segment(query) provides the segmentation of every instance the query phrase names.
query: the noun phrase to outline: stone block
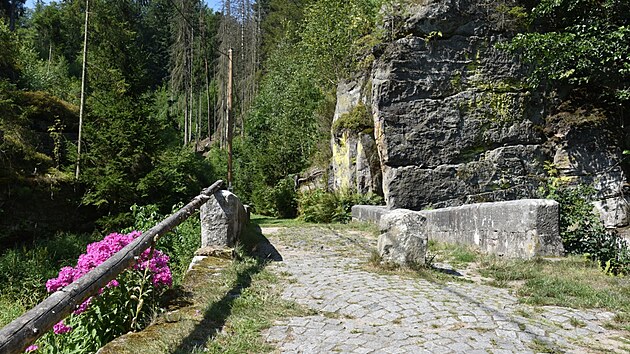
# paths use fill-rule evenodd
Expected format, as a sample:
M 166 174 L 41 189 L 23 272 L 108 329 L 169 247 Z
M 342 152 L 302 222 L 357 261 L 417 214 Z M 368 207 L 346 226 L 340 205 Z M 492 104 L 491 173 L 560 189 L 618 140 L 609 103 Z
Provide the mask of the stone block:
M 395 209 L 381 216 L 379 227 L 380 225 L 381 234 L 378 240 L 378 252 L 384 262 L 406 266 L 413 265 L 421 265 L 425 263 L 428 238 L 425 229 L 425 217 L 419 213 L 410 210 L 402 209 Z
M 248 216 L 245 208 L 237 196 L 230 192 L 225 190 L 221 190 L 216 192 L 211 199 L 202 206 L 200 210 L 201 226 L 201 247 L 224 248 L 228 248 L 233 247 L 248 222 Z
M 361 205 L 354 205 L 351 210 L 352 214 L 352 221 L 360 221 L 373 223 L 378 225 L 382 216 L 391 211 L 385 206 Z
M 559 233 L 559 206 L 557 202 L 551 200 L 533 199 L 524 199 L 515 201 L 473 204 L 420 212 L 426 219 L 426 232 L 429 239 L 441 242 L 474 246 L 485 252 L 513 258 L 530 258 L 538 256 L 562 256 L 564 251 Z

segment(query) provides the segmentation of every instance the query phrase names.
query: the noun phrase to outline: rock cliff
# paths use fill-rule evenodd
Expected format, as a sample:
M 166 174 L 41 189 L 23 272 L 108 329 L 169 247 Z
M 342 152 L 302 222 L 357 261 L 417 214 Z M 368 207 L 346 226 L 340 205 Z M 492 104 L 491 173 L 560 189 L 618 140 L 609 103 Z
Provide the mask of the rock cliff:
M 535 197 L 538 187 L 546 175 L 545 162 L 554 163 L 561 175 L 571 177 L 577 182 L 592 184 L 598 191 L 598 206 L 608 226 L 628 225 L 630 214 L 622 192 L 626 177 L 620 166 L 622 151 L 615 142 L 619 139 L 595 113 L 578 109 L 560 114 L 551 114 L 539 93 L 529 89 L 524 81 L 526 72 L 514 56 L 499 48 L 501 43 L 509 39 L 516 23 L 500 7 L 481 0 L 435 0 L 409 6 L 399 12 L 404 15 L 388 19 L 391 40 L 375 49 L 375 60 L 371 69 L 339 85 L 335 123 L 341 120 L 359 105 L 366 105 L 374 128 L 356 131 L 333 129 L 333 163 L 334 187 L 355 188 L 359 191 L 382 191 L 389 207 L 419 210 L 429 207 L 444 207 L 476 202 L 509 200 Z

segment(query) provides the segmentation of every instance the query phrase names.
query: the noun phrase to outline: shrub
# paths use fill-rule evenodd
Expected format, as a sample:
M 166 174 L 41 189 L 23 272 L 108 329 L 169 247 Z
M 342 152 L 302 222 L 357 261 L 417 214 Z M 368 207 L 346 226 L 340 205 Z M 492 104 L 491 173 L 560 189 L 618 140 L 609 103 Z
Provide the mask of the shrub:
M 201 244 L 201 233 L 200 220 L 198 213 L 194 213 L 184 222 L 159 239 L 156 247 L 166 254 L 170 259 L 169 263 L 172 273 L 174 285 L 180 285 L 196 250 L 200 248 Z M 123 232 L 130 232 L 133 230 L 139 230 L 145 232 L 167 217 L 160 213 L 158 206 L 154 205 L 139 206 L 135 205 L 130 208 L 134 221 L 134 226 Z M 182 204 L 177 204 L 172 207 L 173 213 L 182 207 Z
M 362 132 L 368 134 L 372 133 L 374 128 L 372 117 L 368 109 L 362 102 L 357 105 L 351 111 L 340 116 L 338 120 L 333 123 L 333 131 L 337 133 L 343 130 L 349 130 L 357 133 Z
M 295 183 L 292 177 L 287 177 L 282 179 L 272 188 L 268 187 L 263 184 L 258 185 L 254 190 L 252 194 L 252 202 L 256 212 L 262 215 L 266 215 L 284 218 L 293 218 L 297 216 L 298 207 L 297 194 L 295 191 Z
M 541 188 L 540 194 L 545 198 L 556 200 L 560 205 L 560 233 L 565 251 L 570 254 L 585 254 L 591 259 L 597 261 L 607 273 L 616 274 L 630 274 L 630 250 L 625 240 L 619 236 L 616 231 L 607 230 L 600 219 L 593 209 L 592 198 L 595 192 L 593 188 L 583 185 L 569 186 L 565 179 L 555 176 L 554 169 L 550 168 L 551 176 L 548 181 L 547 185 Z
M 298 200 L 300 218 L 307 222 L 326 223 L 336 222 L 343 223 L 347 223 L 352 220 L 351 209 L 353 205 L 363 204 L 374 205 L 382 204 L 383 199 L 379 196 L 371 193 L 365 194 L 361 194 L 344 190 L 342 191 L 330 192 L 320 189 L 308 191 L 300 193 Z

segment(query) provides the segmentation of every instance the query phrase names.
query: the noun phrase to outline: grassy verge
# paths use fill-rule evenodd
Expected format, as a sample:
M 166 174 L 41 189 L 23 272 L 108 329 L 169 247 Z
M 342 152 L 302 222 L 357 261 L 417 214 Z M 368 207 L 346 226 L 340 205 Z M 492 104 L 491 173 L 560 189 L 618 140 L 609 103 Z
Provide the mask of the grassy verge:
M 261 227 L 294 227 L 301 226 L 299 227 L 308 226 L 314 226 L 318 224 L 306 222 L 297 218 L 295 219 L 281 219 L 262 215 L 252 214 L 250 220 L 252 224 Z
M 191 272 L 187 274 L 181 286 L 166 305 L 167 312 L 157 317 L 153 325 L 140 332 L 127 335 L 114 341 L 101 350 L 102 354 L 113 353 L 119 354 L 198 353 L 263 353 L 272 351 L 273 347 L 265 343 L 259 332 L 271 326 L 277 318 L 306 315 L 309 311 L 295 303 L 281 299 L 281 292 L 283 279 L 266 269 L 267 261 L 247 256 L 243 250 L 252 248 L 255 244 L 266 241 L 252 224 L 242 239 L 238 261 L 232 261 L 209 257 L 203 261 Z
M 378 225 L 366 222 L 351 222 L 346 224 L 340 223 L 313 223 L 304 221 L 298 218 L 294 219 L 282 219 L 254 214 L 251 214 L 251 224 L 261 227 L 323 227 L 338 231 L 355 231 L 366 232 L 374 236 L 378 236 L 379 232 Z
M 487 256 L 479 264 L 479 273 L 492 279 L 490 285 L 515 289 L 516 294 L 526 303 L 536 305 L 553 305 L 577 308 L 591 308 L 602 309 L 618 313 L 614 322 L 609 325 L 630 330 L 630 278 L 619 276 L 610 276 L 603 273 L 597 264 L 582 257 L 575 256 L 554 260 L 537 259 L 531 260 L 505 260 Z
M 417 277 L 436 282 L 455 281 L 464 278 L 455 274 L 465 271 L 469 274 L 483 276 L 483 284 L 511 289 L 524 303 L 535 305 L 552 305 L 584 309 L 601 309 L 615 313 L 614 319 L 606 324 L 608 328 L 630 330 L 630 278 L 626 276 L 611 276 L 604 273 L 598 264 L 583 257 L 577 256 L 555 259 L 510 260 L 484 254 L 465 246 L 428 242 L 428 263 L 411 269 L 382 264 L 379 256 L 375 251 L 370 257 L 366 268 L 384 274 L 396 274 Z M 446 270 L 444 266 L 453 267 L 453 272 Z

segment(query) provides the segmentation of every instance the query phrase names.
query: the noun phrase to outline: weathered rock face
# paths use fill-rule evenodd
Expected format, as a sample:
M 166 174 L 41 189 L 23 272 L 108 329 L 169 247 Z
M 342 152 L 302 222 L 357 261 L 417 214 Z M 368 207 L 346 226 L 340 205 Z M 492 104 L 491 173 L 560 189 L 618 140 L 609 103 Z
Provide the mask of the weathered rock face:
M 615 132 L 615 128 L 610 126 L 605 116 L 601 112 L 578 109 L 570 112 L 565 112 L 553 115 L 547 118 L 546 133 L 550 138 L 545 144 L 551 155 L 550 159 L 561 176 L 576 182 L 592 186 L 596 191 L 596 198 L 595 207 L 600 214 L 607 227 L 623 226 L 630 224 L 630 200 L 627 196 L 629 191 L 623 191 L 626 185 L 626 175 L 622 168 L 622 150 L 616 142 L 622 141 L 623 133 Z
M 489 19 L 484 8 L 475 5 L 475 1 L 435 1 L 416 8 L 415 13 L 405 24 L 403 31 L 410 34 L 389 44 L 375 63 L 372 74 L 372 109 L 374 113 L 375 129 L 383 172 L 383 188 L 388 205 L 401 208 L 420 209 L 430 206 L 441 207 L 480 201 L 492 201 L 528 197 L 539 180 L 535 177 L 542 174 L 545 157 L 539 145 L 545 140 L 542 130 L 544 123 L 541 110 L 535 107 L 531 94 L 525 90 L 520 80 L 522 69 L 512 55 L 495 47 L 506 39 L 503 31 Z
M 369 193 L 382 194 L 382 184 L 381 167 L 372 128 L 364 131 L 358 129 L 338 128 L 333 130 L 331 145 L 333 154 L 332 159 L 332 188 L 353 191 L 364 194 Z M 355 80 L 350 80 L 339 84 L 337 102 L 333 122 L 333 128 L 344 115 L 348 115 L 359 105 L 365 106 L 369 99 L 367 95 L 365 78 L 359 78 Z
M 201 247 L 219 249 L 233 247 L 248 221 L 248 215 L 243 205 L 237 196 L 228 191 L 222 190 L 215 193 L 211 199 L 200 208 L 201 228 Z
M 571 176 L 577 183 L 592 184 L 598 191 L 598 198 L 602 200 L 597 206 L 609 227 L 630 223 L 630 209 L 621 192 L 627 178 L 620 167 L 621 149 L 614 146 L 617 138 L 603 123 L 590 119 L 591 113 L 574 111 L 566 121 L 582 124 L 558 124 L 547 111 L 540 95 L 527 89 L 524 83 L 525 72 L 515 57 L 496 46 L 509 39 L 510 21 L 503 18 L 487 1 L 471 0 L 429 0 L 407 9 L 407 16 L 391 41 L 377 50 L 377 57 L 367 78 L 362 78 L 339 85 L 336 118 L 361 102 L 369 106 L 373 118 L 375 143 L 379 155 L 384 197 L 389 207 L 419 210 L 429 207 L 446 207 L 478 202 L 511 200 L 537 197 L 538 187 L 546 177 L 545 162 L 555 163 L 561 176 Z M 334 169 L 335 187 L 339 188 L 347 180 L 356 181 L 359 157 L 358 140 L 342 135 L 333 144 L 337 161 Z

